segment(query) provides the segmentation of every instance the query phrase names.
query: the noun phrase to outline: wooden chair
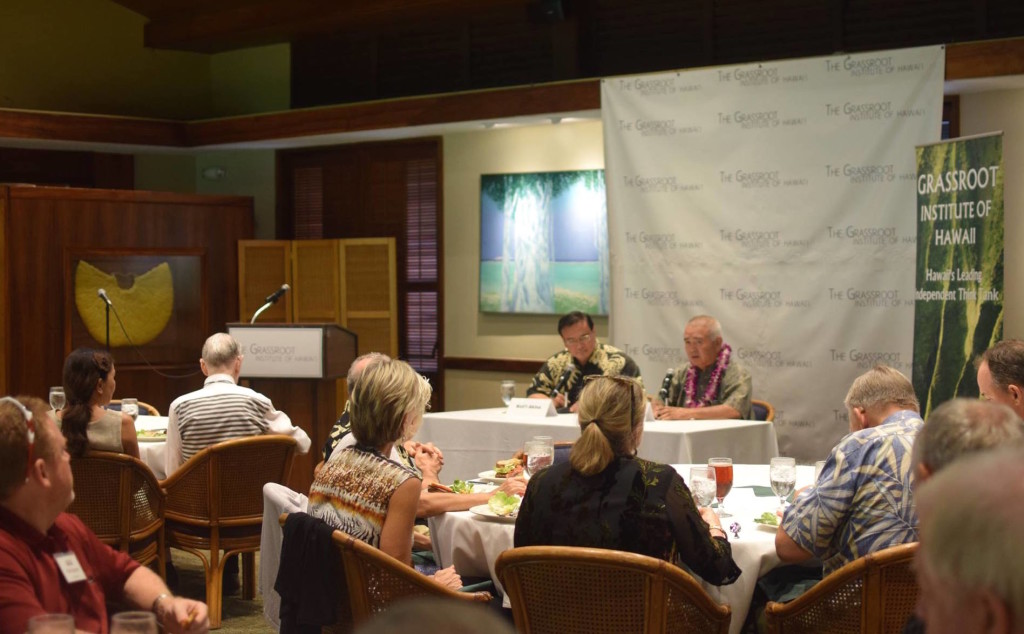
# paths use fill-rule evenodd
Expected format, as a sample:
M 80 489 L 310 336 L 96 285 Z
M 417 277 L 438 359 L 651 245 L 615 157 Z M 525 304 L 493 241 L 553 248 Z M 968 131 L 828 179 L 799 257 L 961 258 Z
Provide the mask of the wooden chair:
M 166 577 L 166 559 L 164 518 L 165 496 L 155 476 L 145 463 L 125 454 L 108 452 L 90 451 L 85 455 L 70 462 L 75 484 L 75 499 L 67 510 L 78 516 L 103 542 L 128 554 L 144 566 L 155 560 L 161 577 Z
M 161 415 L 158 409 L 151 405 L 142 401 L 137 402 L 141 415 L 157 416 Z M 112 399 L 107 408 L 108 409 L 116 411 L 120 411 L 121 407 L 121 399 Z
M 564 632 L 613 633 L 628 632 L 654 634 L 693 632 L 727 634 L 731 618 L 731 609 L 712 600 L 696 580 L 680 568 L 662 560 L 638 554 L 604 549 L 557 546 L 532 546 L 506 550 L 496 560 L 496 572 L 510 600 L 517 631 L 521 634 L 559 634 Z
M 211 627 L 219 627 L 221 619 L 223 569 L 226 558 L 233 554 L 242 553 L 242 598 L 251 599 L 255 596 L 255 552 L 259 550 L 263 512 L 262 487 L 268 482 L 283 483 L 288 479 L 297 443 L 293 438 L 281 435 L 264 435 L 230 440 L 203 449 L 162 482 L 167 498 L 165 519 L 166 535 L 169 545 L 193 554 L 203 562 L 206 575 L 206 597 Z
M 370 545 L 339 531 L 335 531 L 333 537 L 339 549 L 347 585 L 351 612 L 354 623 L 358 625 L 376 614 L 385 610 L 395 601 L 414 596 L 428 595 L 455 600 L 486 603 L 492 598 L 489 592 L 459 592 L 447 589 L 419 572 Z
M 557 464 L 568 461 L 575 441 L 559 441 L 554 443 L 554 452 L 553 463 Z
M 917 542 L 893 547 L 867 555 L 849 563 L 826 577 L 803 595 L 792 601 L 784 604 L 769 602 L 765 610 L 768 632 L 776 634 L 820 633 L 853 634 L 899 633 L 914 610 L 919 590 L 910 565 L 918 546 Z
M 761 421 L 774 421 L 775 411 L 774 407 L 769 402 L 762 400 L 752 399 L 751 404 L 753 419 Z

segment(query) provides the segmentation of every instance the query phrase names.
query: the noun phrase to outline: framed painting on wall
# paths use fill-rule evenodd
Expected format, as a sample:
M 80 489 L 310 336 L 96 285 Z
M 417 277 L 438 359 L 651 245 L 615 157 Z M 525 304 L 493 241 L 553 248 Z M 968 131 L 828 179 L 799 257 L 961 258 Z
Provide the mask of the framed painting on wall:
M 110 350 L 119 366 L 155 365 L 160 366 L 194 365 L 200 354 L 199 348 L 208 334 L 207 282 L 205 249 L 152 250 L 146 249 L 66 249 L 65 254 L 65 346 L 68 351 L 81 347 L 105 348 L 107 343 L 107 326 L 105 301 L 100 295 L 101 289 L 111 303 L 109 326 Z
M 481 312 L 551 314 L 561 314 L 578 310 L 594 315 L 607 315 L 609 307 L 609 285 L 606 195 L 603 170 L 481 175 L 481 223 L 479 307 Z

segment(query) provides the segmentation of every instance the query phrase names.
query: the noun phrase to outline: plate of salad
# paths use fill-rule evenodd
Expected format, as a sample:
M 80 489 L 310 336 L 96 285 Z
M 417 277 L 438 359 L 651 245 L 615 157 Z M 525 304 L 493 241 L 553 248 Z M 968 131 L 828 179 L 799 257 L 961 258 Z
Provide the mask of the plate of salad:
M 774 532 L 778 530 L 779 526 L 779 518 L 777 514 L 772 512 L 764 512 L 759 516 L 754 518 L 754 522 L 759 526 L 757 527 Z
M 478 505 L 470 508 L 469 511 L 475 515 L 482 518 L 505 522 L 515 522 L 521 500 L 519 496 L 509 495 L 498 490 L 488 501 L 486 505 Z

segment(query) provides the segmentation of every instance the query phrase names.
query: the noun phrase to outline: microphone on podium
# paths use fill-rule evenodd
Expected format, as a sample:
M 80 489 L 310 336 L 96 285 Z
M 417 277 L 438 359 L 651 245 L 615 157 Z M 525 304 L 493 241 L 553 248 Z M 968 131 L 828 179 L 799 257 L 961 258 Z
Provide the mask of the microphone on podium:
M 562 391 L 575 370 L 574 363 L 570 362 L 559 378 L 551 394 L 552 399 L 556 398 L 561 391 Z
M 674 368 L 669 368 L 663 380 L 659 394 L 660 399 L 663 404 L 667 404 L 671 383 L 675 372 Z
M 265 302 L 269 304 L 273 304 L 277 302 L 290 288 L 289 284 L 285 283 L 278 289 L 271 294 L 266 297 Z

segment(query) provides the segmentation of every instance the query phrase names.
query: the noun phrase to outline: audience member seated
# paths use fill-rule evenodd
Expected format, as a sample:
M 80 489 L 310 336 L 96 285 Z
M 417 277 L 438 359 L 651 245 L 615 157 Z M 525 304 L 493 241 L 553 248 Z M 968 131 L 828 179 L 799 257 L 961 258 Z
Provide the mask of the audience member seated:
M 900 371 L 880 365 L 859 376 L 852 385 L 845 399 L 850 431 L 831 451 L 816 485 L 804 490 L 786 510 L 776 537 L 776 552 L 783 562 L 798 563 L 816 557 L 822 561 L 824 574 L 828 574 L 863 555 L 892 546 L 917 540 L 917 521 L 912 492 L 913 473 L 911 455 L 914 440 L 922 427 L 918 402 L 911 382 Z
M 431 392 L 429 383 L 405 362 L 379 358 L 365 367 L 350 394 L 349 406 L 352 435 L 356 441 L 355 445 L 336 451 L 317 473 L 310 490 L 308 513 L 411 566 L 414 521 L 421 490 L 421 480 L 414 469 L 389 459 L 394 445 L 412 438 L 419 429 Z M 461 580 L 451 567 L 434 574 L 435 581 L 452 588 L 461 588 Z
M 569 408 L 573 413 L 577 411 L 576 403 L 583 385 L 584 378 L 588 376 L 628 376 L 641 380 L 639 367 L 628 355 L 614 347 L 597 341 L 592 318 L 585 313 L 574 311 L 561 317 L 558 322 L 558 331 L 566 348 L 549 358 L 534 377 L 531 386 L 526 390 L 529 398 L 551 398 L 557 387 L 559 391 L 553 400 L 557 408 Z M 574 369 L 569 370 L 570 363 Z
M 72 352 L 66 359 L 63 370 L 63 383 L 67 404 L 60 414 L 61 430 L 67 441 L 68 450 L 73 457 L 79 457 L 89 449 L 121 453 L 139 458 L 139 447 L 133 418 L 129 415 L 105 409 L 112 399 L 116 386 L 114 361 L 109 352 L 80 348 Z
M 749 372 L 738 360 L 733 358 L 731 346 L 724 343 L 721 326 L 717 319 L 708 315 L 701 315 L 691 318 L 684 329 L 684 345 L 689 362 L 672 376 L 667 403 L 656 402 L 654 406 L 655 418 L 662 420 L 710 419 L 751 419 L 752 378 Z
M 731 584 L 741 573 L 733 560 L 727 536 L 716 513 L 708 508 L 698 509 L 684 481 L 672 467 L 635 457 L 642 438 L 645 397 L 641 384 L 633 379 L 614 377 L 592 377 L 582 391 L 579 403 L 580 438 L 574 443 L 569 462 L 552 465 L 531 477 L 517 518 L 514 536 L 514 546 L 551 545 L 594 547 L 627 551 L 660 558 L 686 568 L 713 585 Z
M 39 398 L 0 398 L 0 597 L 0 634 L 23 634 L 31 617 L 48 613 L 72 614 L 77 631 L 108 632 L 107 601 L 122 601 L 136 609 L 151 610 L 168 633 L 208 631 L 207 607 L 202 603 L 171 595 L 162 580 L 153 571 L 141 566 L 128 555 L 103 544 L 76 516 L 63 512 L 75 496 L 67 443 L 48 414 L 48 408 Z
M 983 353 L 977 364 L 977 381 L 981 397 L 1009 406 L 1019 416 L 1024 418 L 1024 340 L 1005 340 L 997 343 Z
M 1024 551 L 1018 544 L 1024 519 L 1024 451 L 1015 447 L 977 453 L 957 461 L 930 478 L 920 488 L 916 495 L 920 520 L 920 543 L 915 568 L 920 591 L 917 614 L 924 621 L 928 634 L 1019 634 L 1024 632 Z

